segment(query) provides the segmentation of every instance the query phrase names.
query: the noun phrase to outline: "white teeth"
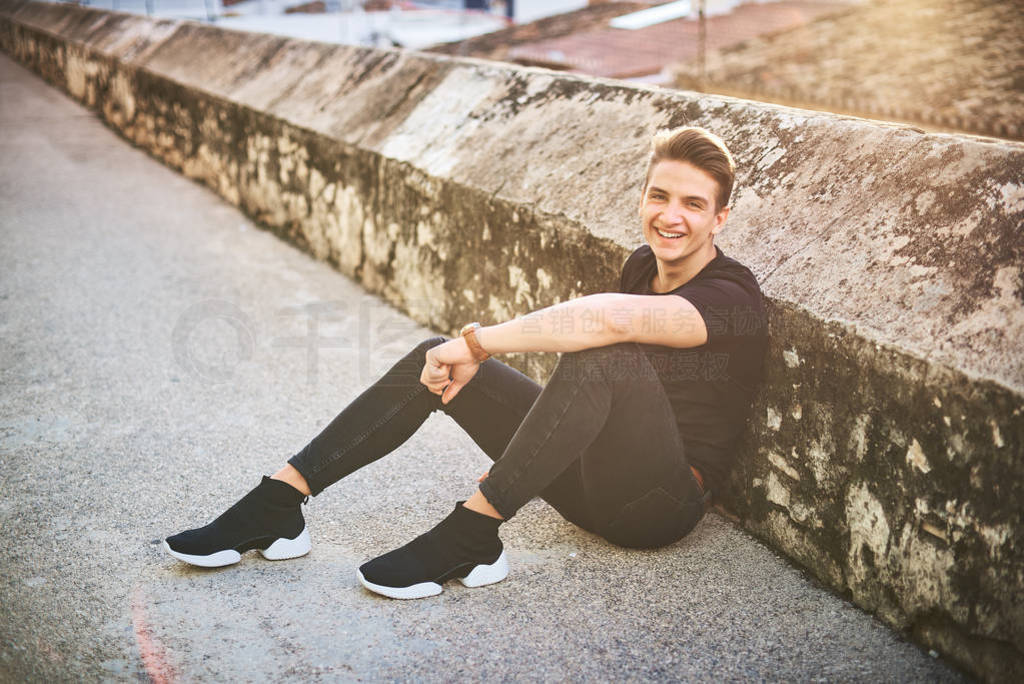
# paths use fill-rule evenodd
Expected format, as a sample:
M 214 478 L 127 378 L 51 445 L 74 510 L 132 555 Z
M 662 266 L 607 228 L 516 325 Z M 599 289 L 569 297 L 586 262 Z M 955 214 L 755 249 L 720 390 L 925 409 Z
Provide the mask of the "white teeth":
M 672 239 L 682 237 L 682 235 L 678 234 L 666 233 L 656 229 L 656 232 L 661 236 L 665 238 Z

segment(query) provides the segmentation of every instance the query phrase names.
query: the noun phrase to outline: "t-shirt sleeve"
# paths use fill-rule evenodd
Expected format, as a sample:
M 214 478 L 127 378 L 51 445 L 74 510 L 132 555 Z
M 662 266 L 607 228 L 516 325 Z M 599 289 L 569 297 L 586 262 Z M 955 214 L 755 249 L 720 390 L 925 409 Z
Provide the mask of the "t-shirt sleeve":
M 763 306 L 760 293 L 756 286 L 756 282 L 749 284 L 729 278 L 708 278 L 684 286 L 675 293 L 685 298 L 696 308 L 704 320 L 708 335 L 708 344 L 732 338 L 763 334 L 764 324 Z
M 642 246 L 631 253 L 624 263 L 620 274 L 619 293 L 634 293 L 637 286 L 638 273 L 642 268 L 644 247 Z

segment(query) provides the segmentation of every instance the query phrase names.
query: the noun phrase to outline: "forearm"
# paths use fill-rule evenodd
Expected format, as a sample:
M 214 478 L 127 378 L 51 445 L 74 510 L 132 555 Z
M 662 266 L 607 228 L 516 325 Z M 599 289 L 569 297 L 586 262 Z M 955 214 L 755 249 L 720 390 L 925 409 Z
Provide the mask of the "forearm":
M 482 347 L 491 354 L 540 351 L 549 352 L 565 352 L 609 345 L 626 340 L 626 335 L 618 320 L 622 317 L 621 295 L 614 293 L 602 293 L 578 298 L 557 304 L 508 322 L 481 328 L 477 331 L 477 337 Z

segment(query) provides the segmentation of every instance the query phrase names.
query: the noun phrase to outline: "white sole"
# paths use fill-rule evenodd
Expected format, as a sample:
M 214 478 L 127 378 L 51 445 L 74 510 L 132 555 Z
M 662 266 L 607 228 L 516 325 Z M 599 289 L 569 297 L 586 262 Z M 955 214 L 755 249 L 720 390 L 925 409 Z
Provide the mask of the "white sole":
M 498 558 L 493 564 L 487 565 L 477 565 L 466 577 L 458 579 L 465 587 L 477 587 L 495 583 L 504 580 L 507 576 L 509 572 L 509 566 L 504 549 Z
M 279 538 L 275 542 L 265 549 L 260 551 L 264 558 L 270 560 L 285 560 L 303 556 L 309 553 L 311 549 L 311 541 L 308 529 L 304 527 L 301 533 L 294 539 Z
M 311 541 L 308 529 L 304 527 L 301 533 L 294 539 L 279 538 L 267 548 L 259 551 L 265 559 L 272 560 L 284 560 L 304 556 L 311 550 Z M 233 549 L 229 549 L 202 556 L 181 553 L 171 549 L 165 539 L 163 545 L 168 554 L 177 559 L 199 567 L 222 567 L 239 562 L 241 554 Z
M 357 578 L 362 585 L 369 590 L 388 597 L 398 599 L 413 599 L 424 598 L 440 594 L 443 590 L 442 584 L 434 582 L 425 582 L 405 587 L 391 587 L 377 584 L 367 581 L 357 568 Z M 506 553 L 504 549 L 494 563 L 487 565 L 478 565 L 465 577 L 458 580 L 468 587 L 478 587 L 483 586 L 501 581 L 507 577 L 509 569 Z

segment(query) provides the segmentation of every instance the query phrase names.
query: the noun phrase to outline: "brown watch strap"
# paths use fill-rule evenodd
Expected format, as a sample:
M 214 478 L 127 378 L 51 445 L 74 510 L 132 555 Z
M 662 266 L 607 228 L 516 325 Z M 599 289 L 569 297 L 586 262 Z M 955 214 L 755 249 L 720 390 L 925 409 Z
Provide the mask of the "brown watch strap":
M 460 335 L 465 338 L 468 347 L 475 360 L 480 363 L 490 358 L 490 354 L 484 350 L 477 337 L 476 330 L 481 327 L 479 323 L 476 322 L 465 325 L 460 332 Z

